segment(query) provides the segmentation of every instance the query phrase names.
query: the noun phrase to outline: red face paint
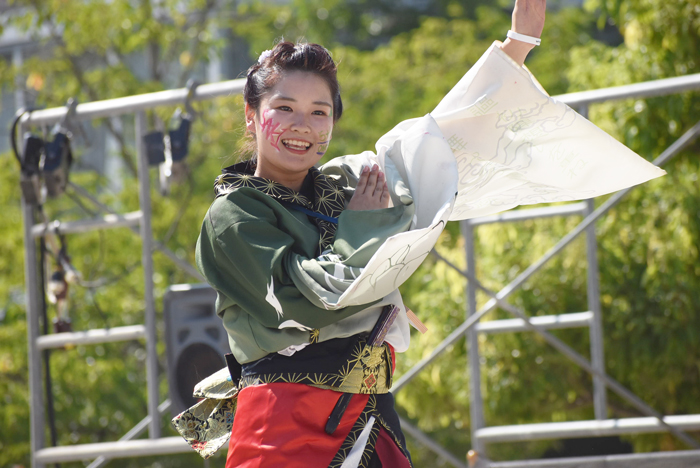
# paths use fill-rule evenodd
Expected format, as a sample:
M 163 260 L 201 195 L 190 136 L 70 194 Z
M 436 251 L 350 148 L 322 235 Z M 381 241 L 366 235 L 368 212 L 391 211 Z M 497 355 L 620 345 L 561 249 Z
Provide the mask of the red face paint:
M 274 122 L 272 118 L 268 118 L 269 109 L 263 112 L 263 117 L 261 123 L 261 128 L 265 137 L 276 150 L 279 151 L 279 142 L 281 135 L 284 131 L 279 129 L 280 125 L 279 123 Z

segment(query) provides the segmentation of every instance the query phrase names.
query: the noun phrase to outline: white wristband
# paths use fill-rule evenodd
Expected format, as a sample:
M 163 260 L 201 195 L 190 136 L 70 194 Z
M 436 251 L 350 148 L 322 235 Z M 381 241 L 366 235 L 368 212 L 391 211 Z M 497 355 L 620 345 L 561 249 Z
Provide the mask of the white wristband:
M 526 35 L 518 33 L 509 29 L 506 37 L 516 40 L 538 46 L 541 44 L 541 39 Z

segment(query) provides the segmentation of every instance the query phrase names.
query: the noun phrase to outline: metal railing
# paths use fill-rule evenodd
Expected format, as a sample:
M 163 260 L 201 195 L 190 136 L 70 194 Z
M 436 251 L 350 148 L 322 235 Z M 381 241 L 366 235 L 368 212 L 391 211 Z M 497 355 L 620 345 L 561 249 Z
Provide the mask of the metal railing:
M 151 206 L 147 159 L 142 137 L 145 132 L 145 111 L 156 107 L 183 103 L 189 94 L 186 88 L 77 105 L 74 117 L 77 121 L 134 114 L 138 172 L 140 212 L 119 215 L 78 186 L 72 186 L 76 191 L 89 200 L 106 216 L 101 219 L 72 223 L 63 227 L 75 232 L 116 227 L 129 227 L 142 237 L 142 263 L 144 267 L 145 295 L 145 324 L 121 329 L 97 330 L 70 334 L 60 339 L 40 335 L 41 294 L 35 238 L 46 233 L 46 224 L 37 221 L 36 208 L 22 199 L 25 248 L 25 270 L 27 301 L 31 452 L 32 465 L 38 468 L 50 463 L 103 457 L 112 458 L 186 452 L 190 447 L 179 437 L 161 438 L 159 418 L 165 404 L 158 405 L 158 386 L 152 253 L 154 249 L 162 251 L 183 270 L 200 280 L 200 276 L 194 267 L 153 239 L 151 227 Z M 45 421 L 42 393 L 41 350 L 71 342 L 91 343 L 145 338 L 147 354 L 148 416 L 121 441 L 46 448 L 44 435 Z M 419 363 L 397 380 L 392 391 L 396 393 L 449 346 L 469 332 L 470 343 L 476 343 L 475 333 L 491 331 L 488 327 L 477 327 L 480 318 L 498 305 L 519 317 L 518 322 L 503 323 L 503 330 L 527 327 L 547 337 L 545 329 L 572 325 L 592 327 L 592 346 L 600 347 L 600 355 L 594 354 L 593 365 L 578 355 L 570 357 L 594 374 L 596 379 L 596 416 L 603 425 L 605 402 L 605 383 L 614 390 L 617 383 L 605 375 L 602 365 L 602 343 L 599 305 L 595 306 L 598 289 L 589 290 L 589 309 L 584 316 L 530 320 L 523 312 L 507 303 L 505 299 L 536 271 L 581 233 L 586 232 L 589 237 L 589 264 L 595 260 L 595 242 L 594 221 L 611 208 L 627 193 L 630 189 L 615 195 L 593 212 L 592 201 L 562 206 L 512 212 L 467 221 L 466 237 L 477 226 L 484 223 L 514 221 L 528 217 L 541 217 L 567 215 L 586 215 L 585 220 L 543 257 L 497 294 L 486 290 L 492 298 L 481 310 L 476 311 L 474 296 L 476 288 L 486 289 L 470 274 L 474 271 L 474 255 L 468 255 L 468 271 L 463 273 L 469 279 L 468 300 L 472 314 L 438 346 L 429 357 Z M 700 89 L 700 74 L 657 81 L 559 96 L 558 99 L 584 112 L 589 104 L 616 99 L 649 97 Z M 244 79 L 197 86 L 190 99 L 197 101 L 243 92 Z M 24 115 L 17 128 L 21 135 L 31 126 L 49 126 L 63 119 L 68 110 L 62 107 L 37 111 Z M 508 437 L 505 428 L 486 428 L 478 409 L 472 416 L 473 440 L 487 442 Z M 419 430 L 406 422 L 406 432 L 450 464 L 460 467 L 466 466 Z M 691 443 L 679 429 L 689 427 L 671 419 L 666 420 L 641 402 L 636 403 L 657 422 L 639 424 L 669 430 Z M 660 157 L 660 164 L 671 158 L 700 133 L 699 123 Z M 148 425 L 150 441 L 125 440 Z M 469 345 L 472 374 L 478 367 L 478 346 Z M 482 403 L 478 394 L 470 406 L 478 408 Z M 619 389 L 628 400 L 637 398 Z M 538 431 L 520 428 L 532 434 Z M 589 282 L 598 280 L 589 275 Z
M 35 239 L 45 234 L 49 226 L 44 222 L 38 222 L 37 209 L 22 197 L 25 253 L 25 274 L 27 303 L 31 454 L 32 466 L 41 467 L 48 463 L 80 460 L 102 456 L 109 458 L 184 452 L 191 450 L 181 437 L 161 438 L 157 364 L 155 299 L 153 295 L 153 250 L 157 249 L 163 252 L 182 269 L 201 281 L 202 277 L 193 266 L 153 239 L 151 225 L 151 204 L 148 160 L 142 138 L 146 128 L 145 110 L 184 103 L 190 93 L 186 88 L 82 104 L 78 105 L 72 119 L 85 120 L 134 114 L 140 212 L 117 214 L 80 187 L 72 184 L 77 192 L 89 200 L 106 216 L 96 219 L 63 224 L 60 231 L 78 232 L 128 226 L 142 238 L 141 260 L 144 270 L 145 309 L 143 325 L 48 336 L 42 336 L 40 330 L 41 300 L 43 293 L 37 262 L 38 258 Z M 150 441 L 121 441 L 105 443 L 46 448 L 44 403 L 42 393 L 41 350 L 70 343 L 92 344 L 142 338 L 146 341 L 146 353 L 148 425 Z M 50 126 L 64 119 L 68 110 L 64 107 L 35 111 L 24 115 L 18 124 L 18 132 L 21 136 L 31 126 Z M 198 86 L 191 95 L 190 100 L 198 101 L 242 92 L 244 79 Z

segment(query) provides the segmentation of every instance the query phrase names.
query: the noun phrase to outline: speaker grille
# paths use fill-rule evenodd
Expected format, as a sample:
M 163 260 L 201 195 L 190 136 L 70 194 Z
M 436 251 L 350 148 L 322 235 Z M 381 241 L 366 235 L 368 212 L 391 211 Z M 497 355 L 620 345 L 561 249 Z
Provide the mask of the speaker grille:
M 177 385 L 176 394 L 186 409 L 198 402 L 192 395 L 194 386 L 203 379 L 225 367 L 225 360 L 218 350 L 206 344 L 200 343 L 195 343 L 186 347 L 178 357 L 175 372 Z

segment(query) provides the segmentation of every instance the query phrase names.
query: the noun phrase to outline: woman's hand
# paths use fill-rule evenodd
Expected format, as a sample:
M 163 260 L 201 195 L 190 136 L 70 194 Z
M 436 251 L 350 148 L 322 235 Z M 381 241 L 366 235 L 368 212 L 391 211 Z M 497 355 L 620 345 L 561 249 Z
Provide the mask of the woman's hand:
M 366 166 L 363 169 L 353 196 L 346 209 L 359 211 L 380 209 L 389 207 L 390 195 L 386 182 L 384 173 L 379 169 L 378 165 L 374 164 L 371 170 Z
M 545 20 L 546 0 L 516 0 L 512 16 L 512 23 L 511 30 L 518 33 L 539 38 L 543 31 Z M 535 47 L 534 45 L 508 38 L 504 42 L 501 48 L 521 66 L 530 50 Z
M 541 37 L 545 22 L 546 0 L 516 0 L 515 6 L 512 15 L 512 30 L 518 33 L 538 38 Z

